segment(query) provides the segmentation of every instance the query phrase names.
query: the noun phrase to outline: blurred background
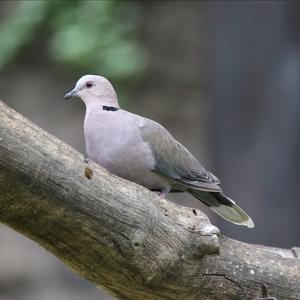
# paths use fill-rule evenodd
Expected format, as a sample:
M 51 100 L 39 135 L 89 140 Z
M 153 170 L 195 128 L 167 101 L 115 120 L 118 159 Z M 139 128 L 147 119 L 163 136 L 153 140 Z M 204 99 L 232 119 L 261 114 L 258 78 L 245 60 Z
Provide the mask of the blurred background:
M 296 1 L 232 1 L 107 1 L 0 1 L 0 97 L 10 106 L 46 130 L 84 153 L 83 122 L 85 108 L 80 99 L 65 103 L 63 97 L 83 74 L 101 74 L 112 82 L 118 94 L 121 105 L 132 112 L 151 118 L 161 123 L 198 158 L 205 166 L 219 177 L 226 193 L 251 215 L 256 225 L 253 231 L 236 226 L 222 220 L 188 195 L 171 195 L 169 199 L 188 206 L 197 207 L 207 212 L 212 223 L 218 226 L 223 234 L 242 241 L 287 248 L 300 244 L 300 201 L 299 197 L 300 157 L 300 3 Z M 0 300 L 46 300 L 113 299 L 92 284 L 72 273 L 56 258 L 34 243 L 0 224 Z

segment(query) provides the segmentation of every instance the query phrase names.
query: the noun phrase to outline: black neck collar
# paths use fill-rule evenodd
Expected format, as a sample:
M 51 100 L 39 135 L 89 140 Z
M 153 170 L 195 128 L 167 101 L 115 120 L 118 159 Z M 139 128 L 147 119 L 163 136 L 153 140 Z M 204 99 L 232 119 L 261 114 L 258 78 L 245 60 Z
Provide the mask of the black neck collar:
M 102 106 L 102 109 L 108 111 L 115 111 L 119 110 L 119 108 L 111 106 Z

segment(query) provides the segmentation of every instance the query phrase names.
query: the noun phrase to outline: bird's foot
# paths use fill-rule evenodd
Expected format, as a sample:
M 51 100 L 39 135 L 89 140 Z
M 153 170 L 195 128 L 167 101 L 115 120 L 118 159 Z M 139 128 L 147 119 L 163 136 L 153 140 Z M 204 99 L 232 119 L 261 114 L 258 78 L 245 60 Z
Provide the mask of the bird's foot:
M 91 161 L 89 158 L 85 158 L 84 161 L 87 165 L 88 164 L 92 162 Z
M 165 198 L 167 194 L 168 193 L 166 193 L 163 191 L 159 192 L 158 194 L 161 198 Z

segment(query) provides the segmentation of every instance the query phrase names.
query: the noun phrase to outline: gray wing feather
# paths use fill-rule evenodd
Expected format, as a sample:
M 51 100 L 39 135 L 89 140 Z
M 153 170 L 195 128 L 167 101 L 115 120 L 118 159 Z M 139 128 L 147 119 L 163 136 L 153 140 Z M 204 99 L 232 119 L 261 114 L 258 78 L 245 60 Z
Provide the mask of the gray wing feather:
M 144 118 L 142 124 L 140 124 L 141 133 L 143 140 L 149 144 L 155 159 L 155 171 L 165 176 L 172 178 L 176 183 L 185 188 L 191 188 L 206 191 L 220 192 L 221 188 L 217 185 L 221 182 L 216 177 L 205 169 L 200 163 L 184 146 L 174 139 L 172 135 L 163 127 L 159 124 L 151 120 Z

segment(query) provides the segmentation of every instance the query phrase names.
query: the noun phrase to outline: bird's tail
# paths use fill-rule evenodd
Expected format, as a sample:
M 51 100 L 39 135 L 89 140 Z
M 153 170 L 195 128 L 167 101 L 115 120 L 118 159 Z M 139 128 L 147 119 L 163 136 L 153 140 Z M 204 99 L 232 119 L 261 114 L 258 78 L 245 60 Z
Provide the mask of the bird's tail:
M 196 198 L 208 206 L 221 217 L 233 223 L 239 225 L 243 225 L 253 229 L 254 224 L 251 218 L 238 206 L 236 204 L 233 200 L 229 198 L 220 192 L 206 192 L 194 189 L 190 189 L 188 192 L 192 194 Z

